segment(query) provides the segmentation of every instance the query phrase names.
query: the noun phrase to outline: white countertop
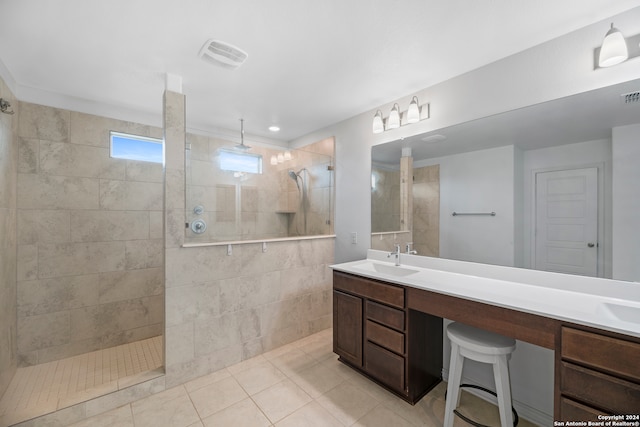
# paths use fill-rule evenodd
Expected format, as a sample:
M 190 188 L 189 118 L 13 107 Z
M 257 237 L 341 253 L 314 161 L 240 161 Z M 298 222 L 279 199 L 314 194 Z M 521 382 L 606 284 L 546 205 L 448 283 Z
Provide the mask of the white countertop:
M 613 280 L 467 262 L 404 254 L 400 255 L 401 266 L 395 267 L 393 258 L 387 258 L 388 252 L 369 250 L 366 259 L 339 264 L 330 266 L 335 270 L 475 301 L 610 331 L 640 337 L 640 283 Z

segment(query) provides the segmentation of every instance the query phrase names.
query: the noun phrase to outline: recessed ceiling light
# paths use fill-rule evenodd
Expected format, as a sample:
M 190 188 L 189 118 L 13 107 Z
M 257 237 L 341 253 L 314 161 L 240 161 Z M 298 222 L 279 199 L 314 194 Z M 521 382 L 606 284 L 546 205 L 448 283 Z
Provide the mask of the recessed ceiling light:
M 280 127 L 274 125 L 267 128 L 272 132 L 276 132 L 280 131 Z

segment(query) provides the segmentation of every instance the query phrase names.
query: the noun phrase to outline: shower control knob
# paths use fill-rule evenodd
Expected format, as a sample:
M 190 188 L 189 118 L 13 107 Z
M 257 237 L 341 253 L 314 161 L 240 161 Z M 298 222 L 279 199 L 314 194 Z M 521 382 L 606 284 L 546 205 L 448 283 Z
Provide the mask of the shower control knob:
M 206 223 L 203 219 L 199 219 L 194 221 L 191 223 L 191 230 L 196 234 L 201 234 L 205 232 L 207 227 Z

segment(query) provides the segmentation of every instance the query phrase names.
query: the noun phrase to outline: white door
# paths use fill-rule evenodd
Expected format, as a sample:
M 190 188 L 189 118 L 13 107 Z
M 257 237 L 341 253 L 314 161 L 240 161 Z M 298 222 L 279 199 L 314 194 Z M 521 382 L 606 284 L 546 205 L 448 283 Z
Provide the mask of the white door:
M 598 168 L 578 169 L 536 173 L 536 202 L 535 269 L 591 276 L 597 276 L 598 244 Z

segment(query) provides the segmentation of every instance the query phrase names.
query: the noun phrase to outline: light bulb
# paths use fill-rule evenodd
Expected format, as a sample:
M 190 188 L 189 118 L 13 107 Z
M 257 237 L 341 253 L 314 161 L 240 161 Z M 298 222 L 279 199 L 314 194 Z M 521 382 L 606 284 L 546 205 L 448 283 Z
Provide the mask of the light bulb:
M 373 119 L 372 130 L 374 134 L 382 133 L 384 130 L 384 125 L 381 111 L 377 110 L 375 114 Z
M 420 118 L 420 113 L 417 96 L 414 96 L 408 108 L 407 115 L 407 122 L 410 123 L 414 123 L 419 122 Z
M 387 129 L 392 129 L 399 128 L 400 126 L 400 122 L 399 107 L 397 103 L 396 102 L 393 107 L 388 118 L 387 127 Z
M 623 62 L 628 59 L 628 52 L 626 42 L 622 33 L 611 25 L 611 29 L 606 34 L 601 47 L 598 62 L 600 67 L 609 67 Z

